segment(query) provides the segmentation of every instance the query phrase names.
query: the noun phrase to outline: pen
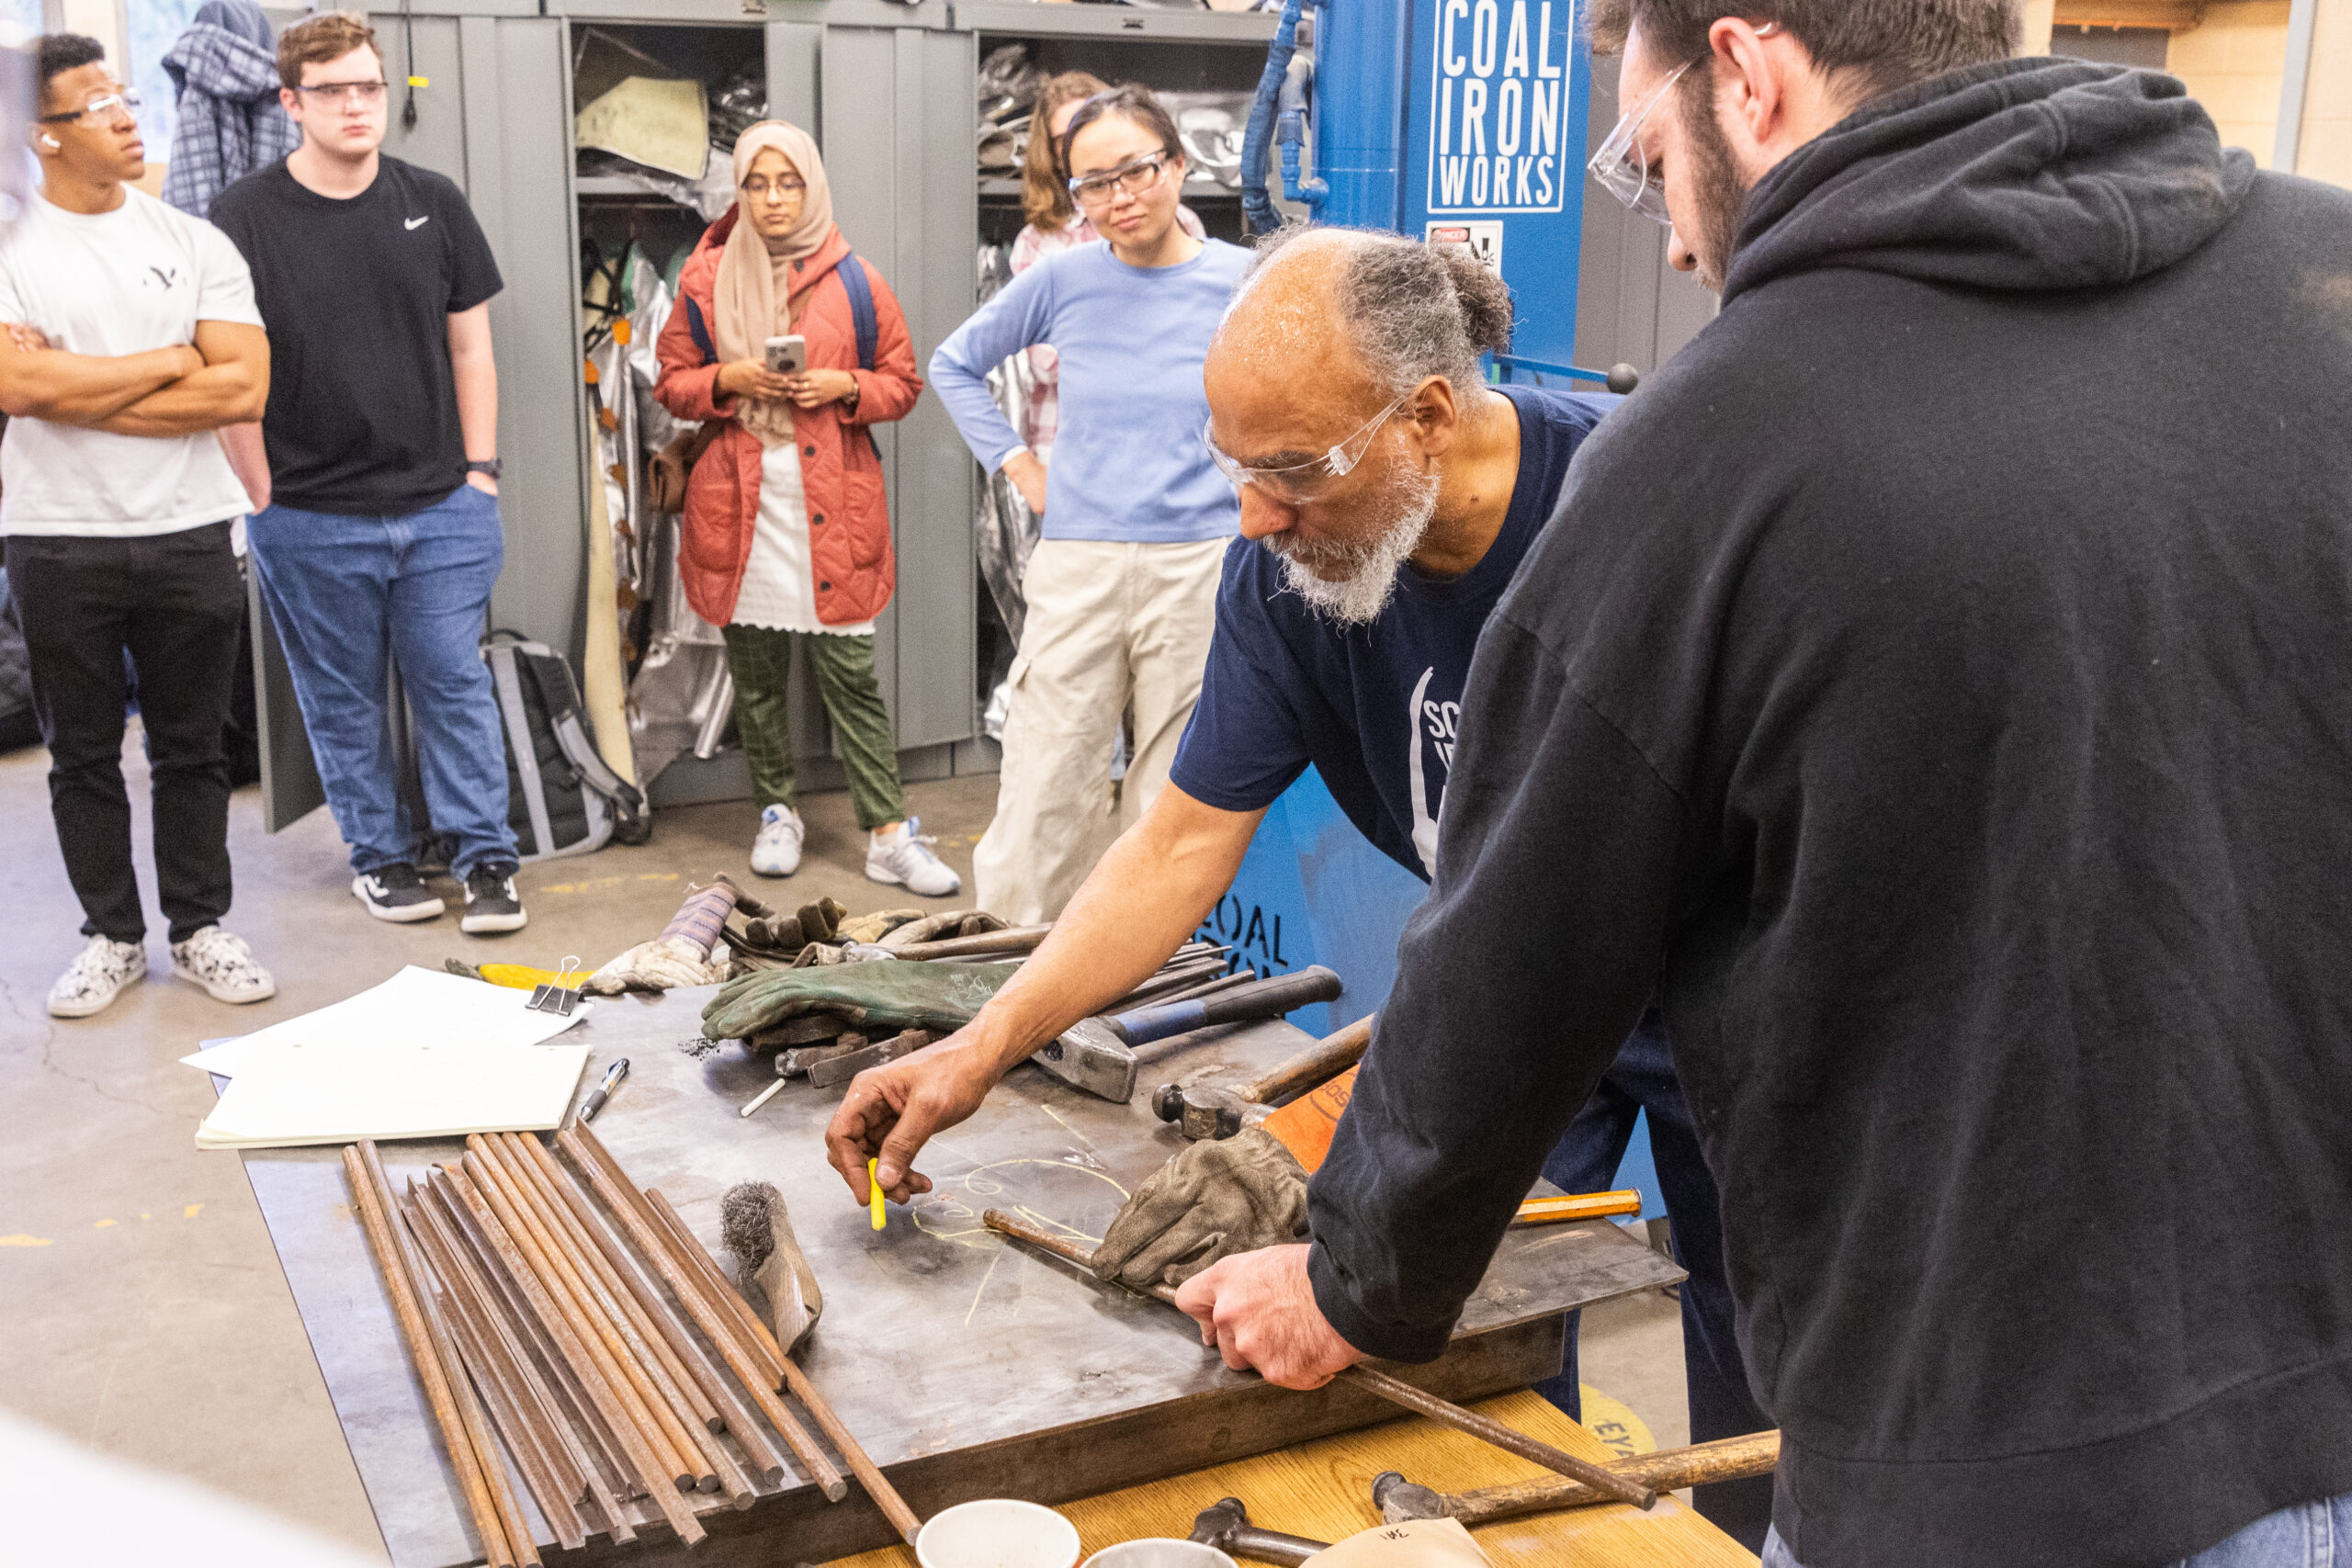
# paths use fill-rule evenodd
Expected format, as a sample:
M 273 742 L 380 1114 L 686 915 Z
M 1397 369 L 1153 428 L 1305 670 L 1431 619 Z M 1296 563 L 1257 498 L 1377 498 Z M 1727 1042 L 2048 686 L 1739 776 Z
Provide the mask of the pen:
M 886 1225 L 885 1202 L 883 1191 L 879 1185 L 877 1175 L 878 1159 L 869 1159 L 868 1166 L 872 1228 L 876 1231 L 882 1230 Z
M 578 1116 L 578 1122 L 588 1122 L 605 1105 L 610 1094 L 628 1071 L 629 1064 L 628 1058 L 622 1057 L 615 1060 L 607 1068 L 598 1086 L 588 1098 Z

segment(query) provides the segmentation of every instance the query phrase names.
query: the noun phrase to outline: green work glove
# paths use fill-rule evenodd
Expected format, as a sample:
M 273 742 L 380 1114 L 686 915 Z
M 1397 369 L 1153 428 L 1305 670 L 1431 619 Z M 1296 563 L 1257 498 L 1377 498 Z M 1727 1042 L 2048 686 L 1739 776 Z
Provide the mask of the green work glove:
M 1259 1127 L 1247 1127 L 1231 1138 L 1193 1143 L 1144 1180 L 1114 1220 L 1092 1258 L 1097 1277 L 1143 1291 L 1156 1285 L 1177 1286 L 1227 1256 L 1301 1240 L 1307 1233 L 1307 1173 L 1285 1145 Z
M 796 1016 L 822 1012 L 843 1018 L 872 1038 L 919 1027 L 944 1036 L 964 1026 L 1019 967 L 1015 963 L 971 964 L 928 961 L 874 961 L 761 972 L 726 985 L 703 1010 L 704 1033 L 710 1039 L 741 1039 Z

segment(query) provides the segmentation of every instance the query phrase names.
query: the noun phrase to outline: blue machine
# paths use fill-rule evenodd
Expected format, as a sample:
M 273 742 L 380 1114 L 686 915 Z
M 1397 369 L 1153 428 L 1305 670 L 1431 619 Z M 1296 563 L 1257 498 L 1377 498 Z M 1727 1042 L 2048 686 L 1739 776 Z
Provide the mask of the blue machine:
M 1512 354 L 1495 360 L 1498 379 L 1609 378 L 1572 366 L 1591 65 L 1576 0 L 1325 0 L 1315 8 L 1313 69 L 1295 49 L 1304 0 L 1287 0 L 1243 145 L 1244 210 L 1253 231 L 1271 230 L 1279 220 L 1261 181 L 1275 150 L 1286 198 L 1306 204 L 1317 221 L 1390 230 L 1469 245 L 1511 286 L 1517 324 Z M 1293 1016 L 1299 1026 L 1321 1034 L 1379 1009 L 1395 980 L 1396 936 L 1426 889 L 1355 830 L 1312 769 L 1270 808 L 1234 884 L 1199 934 L 1235 944 L 1242 962 L 1270 976 L 1319 963 L 1340 973 L 1347 987 L 1340 1000 Z M 1642 1188 L 1646 1217 L 1663 1214 L 1644 1125 L 1619 1172 L 1621 1184 Z M 1301 167 L 1311 144 L 1313 174 Z

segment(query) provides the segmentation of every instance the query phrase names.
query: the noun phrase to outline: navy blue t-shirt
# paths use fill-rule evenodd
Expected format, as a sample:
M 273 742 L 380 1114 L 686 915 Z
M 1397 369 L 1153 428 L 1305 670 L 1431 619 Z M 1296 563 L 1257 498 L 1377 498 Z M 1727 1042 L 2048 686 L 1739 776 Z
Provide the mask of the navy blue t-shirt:
M 1479 631 L 1554 511 L 1576 448 L 1619 398 L 1497 387 L 1517 406 L 1521 429 L 1520 465 L 1505 522 L 1485 558 L 1459 579 L 1435 580 L 1405 564 L 1390 604 L 1369 626 L 1340 629 L 1284 588 L 1282 563 L 1270 550 L 1238 537 L 1225 555 L 1213 640 L 1198 703 L 1171 769 L 1171 783 L 1206 805 L 1240 813 L 1266 807 L 1312 762 L 1350 819 L 1376 847 L 1427 881 L 1433 864 L 1440 805 L 1454 749 L 1462 694 Z

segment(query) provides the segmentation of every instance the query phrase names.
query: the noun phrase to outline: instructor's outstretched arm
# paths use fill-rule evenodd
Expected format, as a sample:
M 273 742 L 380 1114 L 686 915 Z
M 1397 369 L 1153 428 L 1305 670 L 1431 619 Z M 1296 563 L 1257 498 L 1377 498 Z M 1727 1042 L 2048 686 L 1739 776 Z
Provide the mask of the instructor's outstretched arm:
M 1004 1074 L 1054 1036 L 1125 994 L 1161 965 L 1195 929 L 1232 882 L 1264 812 L 1229 812 L 1205 805 L 1171 784 L 1097 864 L 1036 953 L 964 1029 L 934 1045 L 856 1077 L 826 1132 L 828 1157 L 860 1203 L 868 1198 L 867 1160 L 879 1159 L 879 1183 L 894 1201 L 931 1190 L 932 1182 L 911 1167 L 928 1138 L 968 1117 Z

